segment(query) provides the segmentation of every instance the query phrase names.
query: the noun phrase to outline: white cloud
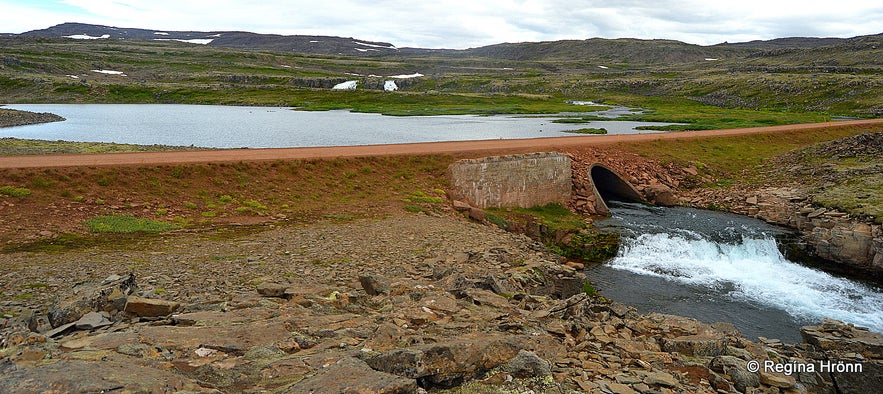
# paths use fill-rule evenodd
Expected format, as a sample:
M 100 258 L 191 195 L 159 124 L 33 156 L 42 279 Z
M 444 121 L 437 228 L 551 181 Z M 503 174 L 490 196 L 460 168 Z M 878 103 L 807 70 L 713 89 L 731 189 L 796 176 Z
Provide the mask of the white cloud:
M 701 44 L 709 44 L 791 36 L 827 36 L 848 37 L 882 32 L 879 21 L 883 19 L 883 6 L 874 1 L 843 0 L 836 2 L 811 0 L 673 1 L 618 0 L 453 0 L 441 2 L 416 2 L 412 0 L 378 0 L 370 2 L 352 0 L 300 1 L 267 0 L 258 2 L 233 0 L 195 1 L 165 0 L 56 0 L 64 7 L 49 7 L 46 1 L 20 1 L 0 0 L 0 29 L 13 32 L 44 28 L 66 21 L 166 30 L 243 30 L 261 33 L 331 35 L 391 43 L 397 46 L 465 48 L 504 42 L 534 41 L 602 37 L 666 38 Z

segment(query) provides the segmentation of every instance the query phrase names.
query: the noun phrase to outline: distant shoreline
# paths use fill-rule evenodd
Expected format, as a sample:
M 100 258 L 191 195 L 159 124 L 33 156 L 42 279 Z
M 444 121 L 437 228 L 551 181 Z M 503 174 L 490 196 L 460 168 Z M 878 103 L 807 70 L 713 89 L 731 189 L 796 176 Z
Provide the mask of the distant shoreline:
M 0 108 L 0 127 L 9 127 L 29 125 L 62 121 L 66 120 L 65 118 L 55 114 L 49 113 L 39 113 L 10 109 Z

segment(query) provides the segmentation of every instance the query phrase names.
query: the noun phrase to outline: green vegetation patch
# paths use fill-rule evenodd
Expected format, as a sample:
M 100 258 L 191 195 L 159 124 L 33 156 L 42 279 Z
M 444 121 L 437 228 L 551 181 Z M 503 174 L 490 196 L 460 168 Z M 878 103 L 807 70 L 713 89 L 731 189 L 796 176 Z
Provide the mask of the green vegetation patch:
M 0 194 L 12 197 L 23 197 L 27 196 L 31 194 L 31 190 L 24 188 L 9 186 L 2 186 L 0 189 Z
M 176 225 L 167 222 L 142 218 L 137 218 L 131 215 L 113 215 L 109 216 L 97 216 L 85 221 L 85 224 L 91 233 L 115 233 L 119 234 L 138 233 L 159 233 L 176 229 Z
M 569 258 L 591 262 L 603 262 L 615 256 L 619 246 L 619 235 L 615 233 L 597 230 L 586 225 L 583 217 L 574 213 L 559 203 L 552 203 L 545 205 L 526 208 L 490 209 L 486 211 L 488 220 L 500 227 L 515 232 L 520 232 L 543 243 L 552 252 Z
M 12 156 L 17 155 L 69 154 L 113 153 L 118 152 L 151 152 L 168 151 L 201 150 L 209 148 L 199 148 L 191 146 L 143 145 L 109 143 L 87 142 L 51 141 L 13 138 L 0 138 L 0 155 Z
M 702 171 L 711 174 L 727 185 L 737 181 L 753 181 L 756 177 L 756 171 L 762 168 L 772 158 L 802 147 L 817 143 L 855 135 L 868 131 L 867 127 L 838 127 L 834 125 L 830 128 L 805 131 L 790 131 L 774 133 L 764 133 L 694 139 L 673 139 L 619 144 L 620 148 L 666 164 L 674 163 L 684 167 L 694 165 Z
M 609 133 L 606 129 L 602 128 L 580 128 L 582 129 L 571 130 L 567 130 L 563 132 L 570 133 L 580 134 L 601 135 Z
M 877 223 L 883 224 L 883 178 L 877 173 L 849 178 L 845 183 L 823 189 L 820 193 L 813 197 L 813 202 L 829 208 L 840 210 L 855 216 L 873 217 Z

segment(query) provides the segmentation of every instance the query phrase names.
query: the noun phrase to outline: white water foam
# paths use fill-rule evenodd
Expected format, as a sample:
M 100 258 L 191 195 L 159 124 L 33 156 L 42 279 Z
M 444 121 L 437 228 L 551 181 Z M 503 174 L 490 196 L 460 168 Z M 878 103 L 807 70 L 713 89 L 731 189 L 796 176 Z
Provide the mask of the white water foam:
M 609 262 L 609 266 L 642 274 L 656 276 L 683 283 L 717 289 L 736 299 L 762 304 L 783 310 L 800 319 L 817 322 L 826 317 L 837 319 L 883 333 L 883 295 L 880 291 L 851 280 L 831 276 L 827 273 L 788 261 L 778 249 L 774 237 L 743 238 L 739 243 L 731 244 L 714 242 L 701 235 L 682 230 L 675 235 L 664 233 L 639 235 L 634 239 L 624 240 L 618 256 Z

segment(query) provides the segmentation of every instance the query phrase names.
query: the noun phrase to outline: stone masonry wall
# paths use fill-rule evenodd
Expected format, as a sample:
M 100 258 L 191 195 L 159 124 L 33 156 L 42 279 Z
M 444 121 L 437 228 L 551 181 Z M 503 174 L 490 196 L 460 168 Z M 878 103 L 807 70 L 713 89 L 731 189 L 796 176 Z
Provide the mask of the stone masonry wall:
M 475 206 L 481 208 L 516 207 L 529 207 L 556 202 L 567 204 L 571 198 L 572 184 L 571 160 L 568 156 L 552 152 L 521 155 L 499 156 L 476 159 L 461 160 L 451 165 L 449 169 L 453 186 L 456 192 Z

